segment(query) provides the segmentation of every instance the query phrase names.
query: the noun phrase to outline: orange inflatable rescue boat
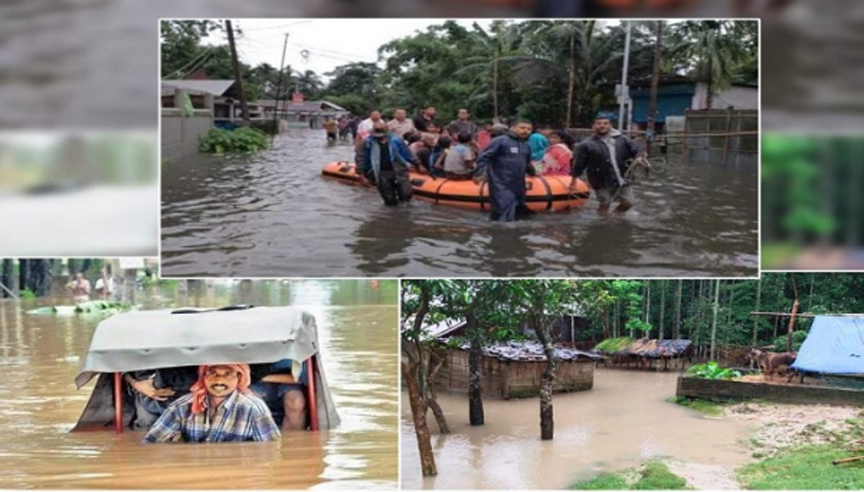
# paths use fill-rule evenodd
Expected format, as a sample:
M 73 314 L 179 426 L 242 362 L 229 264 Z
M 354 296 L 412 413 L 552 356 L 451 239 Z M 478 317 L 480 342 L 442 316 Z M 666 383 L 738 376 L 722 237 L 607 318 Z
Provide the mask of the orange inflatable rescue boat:
M 487 183 L 477 184 L 470 180 L 452 180 L 445 178 L 435 178 L 428 175 L 411 172 L 409 173 L 413 191 L 416 198 L 438 204 L 477 210 L 490 210 L 490 202 Z M 535 212 L 560 211 L 578 208 L 586 202 L 589 196 L 589 188 L 585 182 L 577 178 L 577 188 L 573 192 L 569 189 L 572 178 L 568 176 L 550 176 L 534 177 L 528 176 L 526 180 L 527 195 L 526 202 L 528 208 Z M 333 162 L 324 166 L 321 176 L 349 184 L 360 184 L 354 163 L 345 162 Z

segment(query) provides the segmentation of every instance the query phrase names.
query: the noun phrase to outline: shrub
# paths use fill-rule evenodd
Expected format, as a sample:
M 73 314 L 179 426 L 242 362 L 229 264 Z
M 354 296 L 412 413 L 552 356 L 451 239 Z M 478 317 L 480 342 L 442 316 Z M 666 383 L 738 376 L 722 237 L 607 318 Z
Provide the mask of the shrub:
M 206 153 L 215 153 L 219 154 L 227 152 L 253 152 L 268 148 L 268 139 L 267 135 L 260 131 L 252 128 L 242 127 L 232 131 L 216 128 L 211 129 L 207 134 L 201 135 L 199 150 Z
M 278 133 L 278 122 L 275 120 L 265 120 L 261 121 L 254 121 L 251 123 L 251 127 L 264 133 L 268 135 L 274 135 Z
M 705 364 L 695 365 L 688 369 L 687 374 L 697 378 L 717 380 L 720 379 L 731 379 L 741 377 L 741 372 L 725 368 L 721 368 L 716 361 L 711 361 Z
M 34 292 L 28 289 L 23 289 L 25 290 L 20 291 L 19 296 L 20 299 L 34 299 L 37 297 Z
M 805 339 L 807 338 L 808 333 L 800 330 L 792 333 L 792 352 L 798 352 Z M 773 351 L 778 352 L 786 352 L 787 346 L 787 337 L 785 334 L 784 336 L 780 336 L 775 339 L 773 345 Z

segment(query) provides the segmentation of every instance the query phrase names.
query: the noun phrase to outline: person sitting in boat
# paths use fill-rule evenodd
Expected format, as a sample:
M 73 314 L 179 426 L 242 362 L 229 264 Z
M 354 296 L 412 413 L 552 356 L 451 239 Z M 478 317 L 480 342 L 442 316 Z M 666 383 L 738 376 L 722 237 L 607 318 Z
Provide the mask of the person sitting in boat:
M 412 151 L 417 158 L 419 164 L 417 168 L 417 171 L 422 174 L 429 174 L 432 167 L 430 160 L 432 154 L 437 144 L 437 137 L 433 134 L 427 133 L 423 133 L 420 142 L 417 143 Z
M 476 158 L 475 150 L 471 146 L 472 138 L 472 134 L 466 131 L 462 131 L 458 135 L 457 139 L 458 143 L 447 154 L 444 160 L 443 167 L 447 178 L 454 180 L 466 180 L 471 179 L 474 169 L 474 165 Z
M 547 149 L 542 162 L 543 165 L 542 176 L 568 176 L 570 173 L 571 162 L 573 154 L 571 150 L 573 143 L 573 139 L 565 130 L 555 130 L 549 134 L 548 138 L 550 145 Z
M 133 422 L 133 428 L 141 430 L 146 430 L 150 428 L 168 407 L 172 403 L 189 392 L 197 377 L 197 367 L 187 367 L 166 368 L 128 372 L 123 377 L 134 399 L 135 415 Z
M 437 138 L 437 144 L 430 156 L 430 174 L 434 177 L 445 177 L 444 162 L 451 147 L 452 140 L 446 136 L 442 136 Z
M 281 437 L 281 433 L 265 403 L 250 392 L 250 367 L 246 364 L 222 364 L 218 365 L 201 365 L 198 369 L 198 379 L 188 394 L 173 402 L 155 423 L 143 439 L 143 443 L 172 442 L 195 442 L 275 441 Z
M 468 132 L 473 137 L 477 132 L 477 126 L 470 119 L 470 114 L 468 110 L 464 108 L 462 108 L 457 111 L 457 119 L 450 122 L 447 128 L 451 136 L 457 136 L 463 132 Z
M 271 364 L 255 364 L 251 366 L 251 374 L 253 383 L 249 386 L 251 391 L 265 402 L 277 422 L 282 415 L 281 426 L 283 431 L 305 430 L 307 426 L 307 416 L 306 387 L 308 383 L 308 377 L 304 365 L 291 359 L 284 359 Z
M 387 132 L 386 123 L 380 122 L 373 127 L 373 134 L 364 141 L 363 151 L 360 156 L 359 168 L 361 172 L 360 179 L 363 184 L 375 183 L 386 206 L 396 206 L 400 202 L 409 202 L 412 197 L 412 188 L 408 173 L 408 165 L 418 165 L 416 158 L 412 155 L 404 141 L 400 138 Z

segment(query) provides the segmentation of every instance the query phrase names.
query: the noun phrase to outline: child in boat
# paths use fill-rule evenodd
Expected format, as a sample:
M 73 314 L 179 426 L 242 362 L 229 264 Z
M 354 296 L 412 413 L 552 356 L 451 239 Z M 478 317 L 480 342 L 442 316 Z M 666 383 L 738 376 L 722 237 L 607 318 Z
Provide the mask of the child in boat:
M 455 180 L 467 180 L 472 178 L 474 169 L 474 163 L 476 159 L 476 152 L 471 148 L 472 137 L 471 133 L 464 131 L 458 134 L 457 139 L 458 143 L 446 155 L 443 166 L 447 178 Z
M 570 173 L 571 162 L 573 155 L 571 149 L 573 144 L 573 140 L 571 136 L 563 130 L 554 130 L 548 137 L 550 145 L 547 149 L 542 162 L 543 166 L 542 176 L 568 176 Z
M 437 144 L 430 156 L 430 174 L 434 177 L 444 177 L 445 173 L 444 168 L 444 160 L 451 146 L 451 138 L 444 136 L 442 136 L 437 139 Z
M 198 369 L 199 378 L 191 388 L 190 393 L 171 404 L 153 426 L 143 439 L 143 443 L 170 442 L 196 442 L 275 441 L 282 436 L 265 403 L 251 393 L 249 386 L 251 381 L 249 365 L 243 364 L 223 364 L 219 365 L 201 365 Z

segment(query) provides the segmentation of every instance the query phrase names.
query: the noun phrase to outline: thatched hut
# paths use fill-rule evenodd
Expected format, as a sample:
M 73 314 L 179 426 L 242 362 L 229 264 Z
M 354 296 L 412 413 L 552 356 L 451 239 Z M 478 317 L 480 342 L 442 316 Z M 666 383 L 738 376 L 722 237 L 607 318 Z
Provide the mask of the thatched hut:
M 622 367 L 655 370 L 684 369 L 692 356 L 692 344 L 691 340 L 679 339 L 662 340 L 645 338 L 636 340 L 625 337 L 603 340 L 595 347 L 594 351 L 605 356 L 604 366 Z

